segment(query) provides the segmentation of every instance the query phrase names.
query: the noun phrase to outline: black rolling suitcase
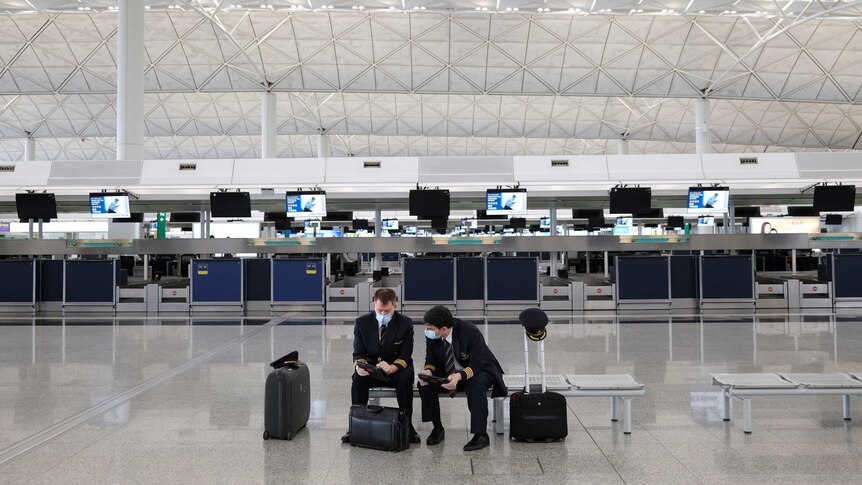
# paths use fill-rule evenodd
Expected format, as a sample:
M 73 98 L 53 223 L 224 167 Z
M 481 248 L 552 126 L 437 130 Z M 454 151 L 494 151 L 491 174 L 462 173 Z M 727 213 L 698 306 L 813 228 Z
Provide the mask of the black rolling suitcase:
M 409 430 L 410 424 L 403 410 L 396 408 L 368 405 L 352 405 L 349 412 L 349 429 L 351 446 L 355 446 L 387 451 L 398 452 L 409 448 Z
M 539 341 L 539 350 L 541 370 L 541 384 L 540 389 L 531 389 L 529 382 L 529 351 L 527 338 L 525 334 L 524 339 L 525 363 L 525 391 L 514 393 L 510 398 L 510 438 L 515 440 L 530 441 L 551 441 L 563 439 L 567 436 L 567 406 L 565 397 L 558 393 L 546 391 L 545 374 L 544 340 Z
M 267 377 L 265 387 L 265 402 L 264 431 L 263 436 L 265 440 L 270 438 L 292 440 L 296 433 L 306 425 L 310 414 L 310 379 L 308 367 L 302 362 L 298 360 L 298 352 L 293 352 L 270 364 L 275 369 Z

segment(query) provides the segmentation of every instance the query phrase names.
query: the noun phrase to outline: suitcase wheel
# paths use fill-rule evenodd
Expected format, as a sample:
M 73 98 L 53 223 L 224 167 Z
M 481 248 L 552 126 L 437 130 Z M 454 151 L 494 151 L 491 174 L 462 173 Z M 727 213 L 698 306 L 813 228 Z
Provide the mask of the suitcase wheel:
M 264 431 L 263 434 L 263 438 L 264 440 L 268 440 L 270 437 L 268 431 Z

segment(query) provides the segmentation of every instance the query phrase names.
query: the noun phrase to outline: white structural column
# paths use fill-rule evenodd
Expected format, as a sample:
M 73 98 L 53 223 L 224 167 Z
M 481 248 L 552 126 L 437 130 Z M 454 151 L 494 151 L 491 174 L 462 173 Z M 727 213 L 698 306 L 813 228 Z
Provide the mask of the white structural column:
M 629 152 L 629 147 L 628 140 L 624 138 L 617 141 L 617 154 L 622 155 L 627 155 Z
M 262 95 L 261 105 L 262 119 L 261 127 L 262 144 L 261 157 L 265 159 L 277 157 L 277 146 L 276 142 L 277 132 L 277 118 L 276 114 L 277 104 L 277 94 L 270 92 L 264 92 Z
M 24 161 L 35 161 L 35 149 L 36 147 L 34 138 L 28 135 L 29 136 L 25 139 L 24 152 Z
M 318 136 L 318 158 L 328 158 L 330 155 L 330 150 L 329 139 L 324 128 L 319 129 L 320 134 Z
M 702 98 L 695 99 L 695 124 L 696 154 L 708 153 L 712 153 L 710 126 L 709 118 L 710 116 L 710 104 L 708 99 Z
M 550 236 L 553 237 L 557 236 L 556 228 L 557 226 L 557 204 L 555 201 L 550 204 L 549 218 L 550 230 Z M 550 277 L 557 277 L 557 261 L 559 257 L 559 252 L 552 252 L 550 260 Z
M 138 0 L 119 0 L 118 29 L 117 115 L 117 160 L 143 160 L 144 126 L 144 66 L 145 62 L 144 41 L 144 28 L 145 2 Z

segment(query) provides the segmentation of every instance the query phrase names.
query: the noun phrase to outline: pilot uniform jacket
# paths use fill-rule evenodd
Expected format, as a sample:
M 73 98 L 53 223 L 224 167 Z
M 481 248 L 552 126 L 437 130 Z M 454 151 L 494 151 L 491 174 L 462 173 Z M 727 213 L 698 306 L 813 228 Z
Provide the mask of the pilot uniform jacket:
M 354 329 L 354 350 L 353 354 L 354 366 L 359 362 L 363 362 L 374 365 L 382 361 L 397 366 L 400 370 L 414 367 L 412 358 L 414 333 L 412 320 L 396 311 L 387 326 L 387 331 L 382 343 L 380 339 L 380 328 L 377 321 L 375 311 L 356 319 Z
M 466 384 L 479 373 L 486 373 L 492 377 L 493 386 L 492 397 L 506 397 L 507 389 L 503 380 L 503 371 L 496 358 L 486 344 L 483 336 L 475 324 L 454 318 L 452 329 L 452 346 L 455 359 L 464 368 L 461 372 L 461 381 Z M 426 356 L 424 368 L 431 370 L 434 375 L 447 378 L 445 369 L 446 357 L 444 343 L 444 339 L 426 339 Z

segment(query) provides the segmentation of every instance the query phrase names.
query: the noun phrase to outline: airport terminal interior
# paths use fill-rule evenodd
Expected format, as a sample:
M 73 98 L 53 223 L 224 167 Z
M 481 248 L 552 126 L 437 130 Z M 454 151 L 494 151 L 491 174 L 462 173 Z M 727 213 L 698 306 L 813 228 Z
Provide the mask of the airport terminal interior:
M 862 1 L 644 0 L 281 0 L 264 3 L 215 0 L 0 0 L 0 484 L 384 483 L 856 483 L 862 471 L 862 209 L 855 189 L 862 181 Z M 429 389 L 440 386 L 440 419 L 434 421 Z M 369 401 L 355 397 L 357 383 L 370 387 Z M 413 415 L 398 403 L 413 392 Z

